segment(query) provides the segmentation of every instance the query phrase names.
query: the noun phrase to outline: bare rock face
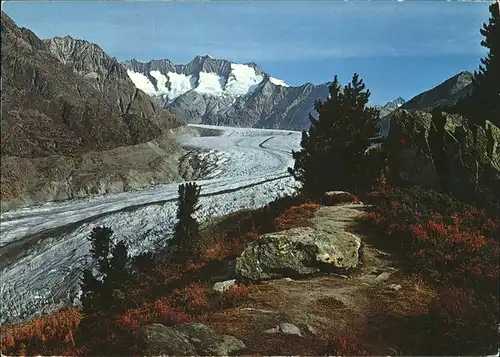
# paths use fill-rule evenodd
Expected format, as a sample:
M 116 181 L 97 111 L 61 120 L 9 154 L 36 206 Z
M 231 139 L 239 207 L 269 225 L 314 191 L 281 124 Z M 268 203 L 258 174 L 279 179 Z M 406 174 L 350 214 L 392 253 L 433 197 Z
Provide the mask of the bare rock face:
M 247 348 L 244 343 L 232 336 L 216 334 L 213 330 L 202 324 L 198 323 L 191 323 L 169 327 L 159 324 L 155 324 L 144 327 L 143 330 L 145 336 L 147 349 L 147 355 L 163 355 L 186 356 L 200 355 L 219 356 L 228 356 L 242 351 Z
M 176 156 L 183 151 L 169 135 L 169 130 L 182 124 L 166 111 L 156 106 L 148 95 L 137 89 L 128 76 L 125 68 L 96 45 L 66 37 L 42 41 L 30 30 L 18 27 L 3 11 L 1 17 L 1 74 L 2 78 L 1 107 L 2 209 L 18 207 L 35 203 L 143 186 L 143 183 L 130 183 L 130 172 L 118 166 L 138 166 L 137 176 L 141 176 L 147 169 L 152 180 L 162 182 L 178 179 Z M 160 161 L 167 164 L 166 175 L 156 175 L 137 156 L 112 152 L 128 146 L 141 145 L 160 137 L 166 155 Z M 105 157 L 120 156 L 119 164 L 113 166 Z M 88 152 L 93 159 L 92 164 L 85 164 L 88 160 Z
M 391 181 L 402 184 L 419 185 L 426 187 L 445 190 L 462 199 L 469 200 L 478 192 L 482 191 L 487 195 L 499 195 L 500 181 L 500 129 L 487 120 L 485 127 L 472 126 L 468 124 L 464 118 L 457 114 L 439 113 L 430 114 L 420 111 L 401 110 L 393 116 L 388 137 L 388 146 L 390 153 L 388 164 Z
M 339 208 L 333 207 L 321 207 L 315 214 L 311 222 L 312 227 L 301 227 L 263 235 L 248 245 L 236 261 L 236 273 L 243 278 L 256 281 L 286 277 L 303 276 L 325 271 L 347 271 L 357 267 L 359 263 L 361 242 L 360 238 L 353 234 L 344 230 L 335 220 L 335 216 L 339 212 Z

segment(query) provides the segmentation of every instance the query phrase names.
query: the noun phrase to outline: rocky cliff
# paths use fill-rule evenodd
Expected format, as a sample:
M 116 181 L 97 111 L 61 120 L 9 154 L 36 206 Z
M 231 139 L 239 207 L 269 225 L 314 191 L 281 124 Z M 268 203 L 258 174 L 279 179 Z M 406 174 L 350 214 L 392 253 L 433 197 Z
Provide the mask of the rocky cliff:
M 2 82 L 1 101 L 2 208 L 10 208 L 42 201 L 72 197 L 78 192 L 99 193 L 118 190 L 123 184 L 123 176 L 130 175 L 130 170 L 104 159 L 104 153 L 124 147 L 160 140 L 164 151 L 163 160 L 169 161 L 170 174 L 164 175 L 163 179 L 168 180 L 179 178 L 175 172 L 176 158 L 182 151 L 167 132 L 181 123 L 164 110 L 156 106 L 146 94 L 136 88 L 127 76 L 126 71 L 118 62 L 105 54 L 98 46 L 66 37 L 43 41 L 28 29 L 18 27 L 3 11 L 1 17 L 1 78 Z M 95 159 L 90 166 L 82 164 L 84 155 L 91 152 Z M 77 176 L 85 176 L 85 187 L 77 187 Z M 146 182 L 138 182 L 128 188 L 143 186 Z M 124 166 L 144 165 L 135 161 Z M 124 155 L 118 162 L 127 161 Z M 108 174 L 114 177 L 111 184 Z
M 469 125 L 464 118 L 458 115 L 439 112 L 432 114 L 421 111 L 400 110 L 396 112 L 392 118 L 388 138 L 390 180 L 396 183 L 406 185 L 421 185 L 429 188 L 440 189 L 466 201 L 470 201 L 475 197 L 481 196 L 485 199 L 500 199 L 500 129 L 488 121 L 484 127 Z

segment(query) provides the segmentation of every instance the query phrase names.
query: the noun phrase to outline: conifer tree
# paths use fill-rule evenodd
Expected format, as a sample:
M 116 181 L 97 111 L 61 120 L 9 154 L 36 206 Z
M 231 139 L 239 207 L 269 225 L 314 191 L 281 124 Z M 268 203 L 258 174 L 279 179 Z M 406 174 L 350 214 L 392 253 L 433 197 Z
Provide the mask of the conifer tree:
M 179 184 L 178 194 L 179 193 L 177 216 L 178 221 L 175 226 L 173 241 L 174 248 L 177 250 L 177 257 L 181 259 L 197 258 L 201 255 L 200 239 L 199 224 L 193 216 L 196 211 L 200 208 L 198 204 L 199 200 L 200 188 L 196 183 Z
M 308 131 L 303 131 L 301 143 L 302 151 L 292 153 L 296 164 L 288 170 L 295 178 L 303 184 L 303 192 L 306 196 L 316 199 L 320 199 L 324 193 L 330 190 L 342 190 L 356 192 L 362 185 L 361 174 L 363 158 L 368 147 L 376 141 L 380 131 L 379 120 L 379 111 L 375 108 L 367 107 L 370 94 L 369 90 L 365 90 L 365 85 L 355 72 L 351 82 L 342 89 L 336 75 L 329 89 L 329 98 L 325 101 L 316 101 L 315 109 L 319 116 L 317 120 L 310 114 L 311 125 Z
M 485 38 L 481 41 L 481 45 L 489 50 L 487 56 L 481 59 L 479 70 L 474 72 L 472 94 L 458 104 L 458 111 L 473 121 L 477 125 L 483 126 L 486 119 L 500 127 L 500 2 L 497 1 L 489 6 L 491 16 L 487 25 L 486 22 L 480 32 Z
M 127 247 L 123 241 L 118 242 L 112 250 L 111 247 L 111 238 L 114 232 L 108 227 L 95 227 L 92 231 L 89 237 L 91 244 L 90 250 L 93 260 L 97 263 L 100 279 L 95 278 L 90 269 L 86 269 L 83 273 L 83 278 L 81 283 L 82 293 L 82 303 L 85 311 L 96 311 L 109 309 L 112 306 L 116 305 L 113 301 L 113 294 L 118 290 L 124 290 L 129 277 L 127 266 L 128 259 L 127 254 Z M 111 257 L 109 256 L 111 251 Z

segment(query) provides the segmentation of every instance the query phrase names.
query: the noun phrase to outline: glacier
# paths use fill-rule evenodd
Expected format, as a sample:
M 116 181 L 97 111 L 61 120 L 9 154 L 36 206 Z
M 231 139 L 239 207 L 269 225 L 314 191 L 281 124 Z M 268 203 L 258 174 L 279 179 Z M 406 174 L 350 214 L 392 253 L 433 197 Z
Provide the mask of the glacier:
M 90 266 L 88 236 L 93 227 L 101 225 L 110 226 L 114 232 L 114 239 L 123 239 L 128 243 L 130 255 L 152 250 L 171 236 L 175 218 L 178 184 L 164 184 L 137 191 L 59 202 L 53 202 L 3 213 L 0 217 L 0 292 L 2 299 L 0 310 L 0 323 L 22 322 L 39 315 L 52 312 L 62 307 L 78 303 L 79 290 L 78 283 L 83 269 Z M 258 208 L 277 198 L 296 192 L 298 185 L 288 173 L 287 168 L 293 166 L 292 150 L 297 150 L 300 145 L 300 132 L 279 130 L 233 128 L 203 125 L 191 125 L 195 127 L 220 131 L 220 136 L 180 136 L 179 141 L 186 147 L 204 149 L 200 154 L 216 153 L 218 166 L 211 174 L 196 182 L 201 186 L 201 208 L 196 217 L 201 221 L 244 209 Z

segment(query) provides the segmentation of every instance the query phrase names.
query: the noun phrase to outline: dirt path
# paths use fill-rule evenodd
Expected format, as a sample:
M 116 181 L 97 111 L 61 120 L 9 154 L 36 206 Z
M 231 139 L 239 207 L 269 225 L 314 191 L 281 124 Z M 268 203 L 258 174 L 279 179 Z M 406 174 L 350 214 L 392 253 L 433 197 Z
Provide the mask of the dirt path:
M 349 276 L 324 276 L 295 280 L 289 278 L 267 281 L 257 285 L 255 290 L 251 293 L 251 299 L 245 307 L 227 310 L 205 317 L 204 322 L 218 332 L 232 335 L 244 341 L 249 348 L 250 354 L 317 354 L 321 352 L 321 345 L 334 337 L 342 336 L 366 341 L 367 336 L 374 341 L 369 341 L 370 346 L 381 353 L 395 353 L 394 349 L 386 345 L 383 336 L 378 336 L 377 326 L 371 326 L 374 316 L 384 315 L 405 316 L 426 308 L 433 294 L 422 282 L 398 271 L 398 262 L 389 255 L 373 246 L 370 237 L 361 236 L 363 243 L 363 253 L 362 264 L 357 272 Z M 337 228 L 352 231 L 356 218 L 363 214 L 363 205 L 340 205 L 332 217 L 330 206 L 328 217 L 323 217 L 322 207 L 317 213 L 314 219 L 326 219 Z M 300 327 L 304 337 L 262 333 L 285 321 Z

